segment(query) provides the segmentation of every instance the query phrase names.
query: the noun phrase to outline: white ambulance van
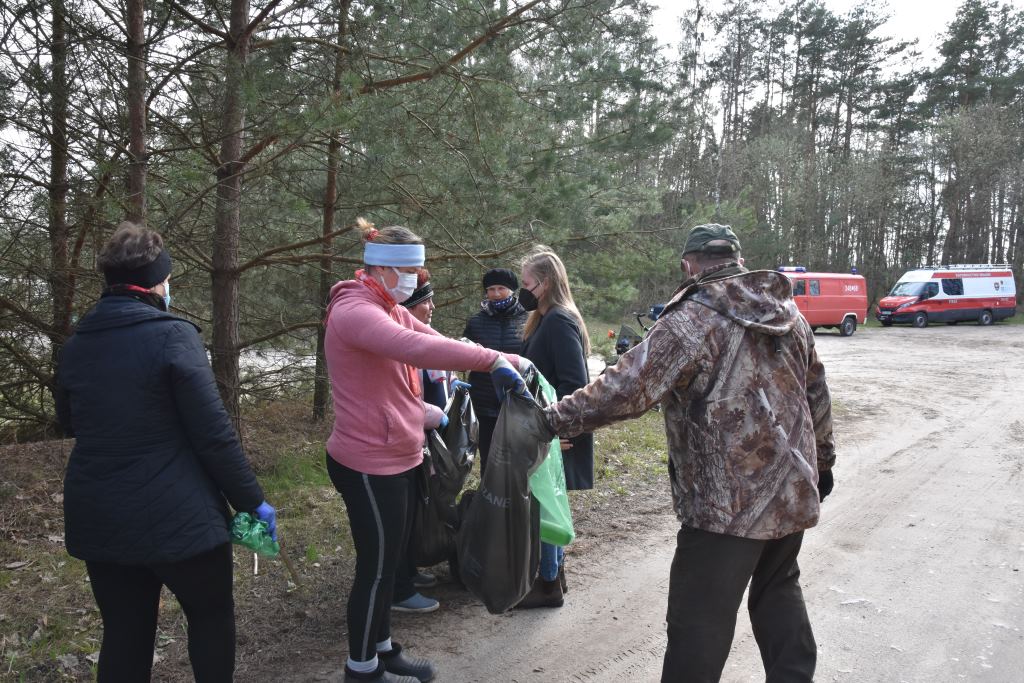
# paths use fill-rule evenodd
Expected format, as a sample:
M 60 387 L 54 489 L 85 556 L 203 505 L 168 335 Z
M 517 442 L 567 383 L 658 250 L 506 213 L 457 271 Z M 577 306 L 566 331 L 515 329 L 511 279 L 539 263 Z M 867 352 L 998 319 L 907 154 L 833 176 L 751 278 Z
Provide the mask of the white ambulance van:
M 903 275 L 886 297 L 882 298 L 876 307 L 875 316 L 885 327 L 897 323 L 909 323 L 922 329 L 932 322 L 955 324 L 962 321 L 975 321 L 982 326 L 1016 315 L 1016 294 L 1014 277 L 1010 265 L 988 264 L 962 264 L 910 270 Z

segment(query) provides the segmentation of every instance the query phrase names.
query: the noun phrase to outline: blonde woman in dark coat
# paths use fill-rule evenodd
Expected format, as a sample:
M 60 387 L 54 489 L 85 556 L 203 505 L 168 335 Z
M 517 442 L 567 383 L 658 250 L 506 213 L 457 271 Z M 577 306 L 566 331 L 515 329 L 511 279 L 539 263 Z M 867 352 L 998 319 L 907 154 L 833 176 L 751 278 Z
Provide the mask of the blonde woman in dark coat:
M 573 299 L 564 265 L 559 257 L 547 247 L 539 246 L 524 258 L 520 280 L 519 302 L 529 313 L 524 330 L 524 339 L 521 355 L 531 361 L 554 388 L 559 400 L 589 383 L 587 364 L 590 347 L 587 328 Z M 520 604 L 520 608 L 562 606 L 567 585 L 564 570 L 564 553 L 561 547 L 542 543 L 540 573 L 531 591 Z M 593 489 L 593 434 L 586 433 L 561 442 L 567 490 Z

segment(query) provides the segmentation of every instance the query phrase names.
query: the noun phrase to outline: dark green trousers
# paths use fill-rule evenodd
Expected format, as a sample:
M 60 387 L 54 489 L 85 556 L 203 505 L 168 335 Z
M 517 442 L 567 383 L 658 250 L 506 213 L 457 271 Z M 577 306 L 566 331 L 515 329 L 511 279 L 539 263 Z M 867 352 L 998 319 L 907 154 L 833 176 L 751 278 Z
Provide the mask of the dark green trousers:
M 765 670 L 767 683 L 798 683 L 813 680 L 817 651 L 799 583 L 798 555 L 802 542 L 803 532 L 770 541 L 747 539 L 683 527 L 678 534 L 677 549 L 672 563 L 668 603 L 668 643 L 663 666 L 662 683 L 711 683 L 719 680 L 732 644 L 737 614 L 745 590 L 749 582 L 748 611 Z

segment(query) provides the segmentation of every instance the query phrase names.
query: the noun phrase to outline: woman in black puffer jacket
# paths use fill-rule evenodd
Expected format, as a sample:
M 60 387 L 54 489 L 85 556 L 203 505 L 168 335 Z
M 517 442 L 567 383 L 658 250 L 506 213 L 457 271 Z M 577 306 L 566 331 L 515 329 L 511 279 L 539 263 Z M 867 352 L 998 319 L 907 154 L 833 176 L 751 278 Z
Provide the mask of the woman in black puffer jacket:
M 274 534 L 275 510 L 266 502 L 216 388 L 214 377 L 196 326 L 168 312 L 171 261 L 159 233 L 124 222 L 99 254 L 107 286 L 95 307 L 85 315 L 63 349 L 56 377 L 56 408 L 65 433 L 76 438 L 64 481 L 65 538 L 68 554 L 84 560 L 103 622 L 103 638 L 98 665 L 98 681 L 149 681 L 161 590 L 165 584 L 178 599 L 188 622 L 188 648 L 196 681 L 232 681 L 234 667 L 235 629 L 228 505 L 266 520 Z
M 463 332 L 463 336 L 484 347 L 506 353 L 519 354 L 522 344 L 524 327 L 528 313 L 520 304 L 516 292 L 519 286 L 515 273 L 507 269 L 491 269 L 484 274 L 482 282 L 486 298 L 481 303 L 481 310 L 470 318 Z M 481 476 L 486 465 L 489 449 L 500 406 L 489 373 L 471 372 L 469 376 L 471 400 L 479 423 L 479 450 L 481 458 Z

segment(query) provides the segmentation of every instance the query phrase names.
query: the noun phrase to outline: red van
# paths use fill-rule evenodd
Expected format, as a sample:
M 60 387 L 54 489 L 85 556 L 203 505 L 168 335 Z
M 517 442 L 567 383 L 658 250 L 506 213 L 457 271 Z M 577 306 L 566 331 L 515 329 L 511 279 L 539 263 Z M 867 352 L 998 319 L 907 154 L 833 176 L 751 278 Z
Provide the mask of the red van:
M 857 325 L 866 322 L 868 307 L 866 280 L 855 272 L 849 274 L 835 273 L 807 272 L 803 266 L 778 268 L 792 281 L 794 301 L 814 331 L 819 327 L 838 328 L 841 336 L 850 336 L 856 331 Z
M 975 321 L 982 326 L 1014 316 L 1016 312 L 1016 293 L 1014 276 L 1009 264 L 961 264 L 917 269 L 906 272 L 887 295 L 879 301 L 875 315 L 882 325 L 888 327 L 895 323 L 909 323 L 918 328 L 926 327 L 931 322 L 954 324 L 963 321 Z

